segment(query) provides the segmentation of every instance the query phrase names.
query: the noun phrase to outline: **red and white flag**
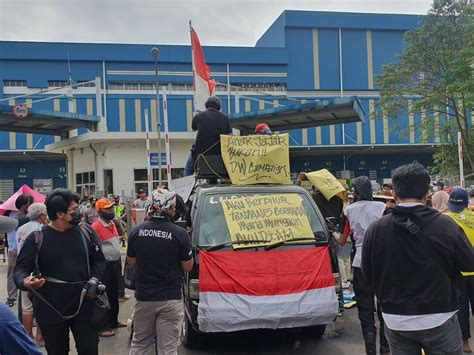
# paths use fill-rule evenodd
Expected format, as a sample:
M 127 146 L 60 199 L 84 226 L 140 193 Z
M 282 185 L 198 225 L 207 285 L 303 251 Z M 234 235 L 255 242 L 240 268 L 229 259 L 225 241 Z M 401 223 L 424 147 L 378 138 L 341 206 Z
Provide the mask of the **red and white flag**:
M 194 111 L 205 111 L 205 103 L 209 97 L 213 95 L 216 82 L 211 79 L 211 74 L 209 66 L 206 63 L 201 45 L 198 37 L 190 22 L 191 45 L 192 51 L 193 80 L 194 96 Z
M 332 272 L 328 247 L 317 248 L 276 250 L 268 251 L 217 251 L 200 253 L 200 267 L 198 319 L 199 329 L 204 332 L 226 332 L 260 328 L 289 328 L 333 323 L 338 312 L 338 302 L 335 290 L 335 283 Z

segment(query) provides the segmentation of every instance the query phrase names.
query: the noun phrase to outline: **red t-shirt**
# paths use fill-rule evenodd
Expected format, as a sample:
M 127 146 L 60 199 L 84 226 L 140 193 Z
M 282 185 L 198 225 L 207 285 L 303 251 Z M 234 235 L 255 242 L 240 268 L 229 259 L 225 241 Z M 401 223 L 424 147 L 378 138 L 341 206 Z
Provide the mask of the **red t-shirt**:
M 106 225 L 99 219 L 92 224 L 92 228 L 95 230 L 99 237 L 101 241 L 105 241 L 111 238 L 120 236 L 119 235 L 117 229 L 114 223 L 112 221 L 110 224 Z

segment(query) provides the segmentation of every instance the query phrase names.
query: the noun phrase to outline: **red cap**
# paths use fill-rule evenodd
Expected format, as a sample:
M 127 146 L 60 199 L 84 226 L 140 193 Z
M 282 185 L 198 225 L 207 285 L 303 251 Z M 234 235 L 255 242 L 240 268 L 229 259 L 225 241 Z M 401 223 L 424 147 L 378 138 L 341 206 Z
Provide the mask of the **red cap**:
M 269 126 L 265 123 L 260 123 L 256 126 L 255 130 L 255 134 L 256 133 Z

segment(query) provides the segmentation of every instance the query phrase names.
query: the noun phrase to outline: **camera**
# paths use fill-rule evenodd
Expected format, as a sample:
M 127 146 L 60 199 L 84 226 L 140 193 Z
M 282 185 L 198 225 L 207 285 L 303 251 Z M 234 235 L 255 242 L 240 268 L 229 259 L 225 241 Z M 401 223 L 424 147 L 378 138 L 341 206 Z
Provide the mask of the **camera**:
M 104 294 L 106 287 L 103 283 L 100 282 L 97 278 L 93 277 L 91 279 L 84 284 L 84 289 L 86 289 L 86 296 L 91 297 L 89 298 L 94 298 L 98 295 L 100 295 Z

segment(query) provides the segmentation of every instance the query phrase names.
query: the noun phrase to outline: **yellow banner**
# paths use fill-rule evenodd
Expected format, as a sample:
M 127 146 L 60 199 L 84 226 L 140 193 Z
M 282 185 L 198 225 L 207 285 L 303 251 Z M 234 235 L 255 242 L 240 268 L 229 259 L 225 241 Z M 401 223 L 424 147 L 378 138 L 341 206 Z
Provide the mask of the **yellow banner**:
M 254 196 L 223 200 L 222 205 L 225 217 L 230 234 L 234 249 L 242 248 L 252 246 L 264 246 L 278 242 L 298 238 L 314 238 L 313 234 L 301 197 L 295 194 L 281 194 L 277 195 Z
M 343 200 L 343 195 L 346 190 L 342 184 L 326 169 L 322 169 L 317 171 L 306 173 L 305 174 L 308 179 L 314 186 L 318 188 L 326 199 L 329 200 L 337 194 Z
M 289 157 L 289 138 L 287 133 L 280 135 L 265 135 L 235 136 L 221 135 L 221 150 L 224 163 L 233 185 L 258 184 L 264 183 L 283 184 L 291 184 Z

